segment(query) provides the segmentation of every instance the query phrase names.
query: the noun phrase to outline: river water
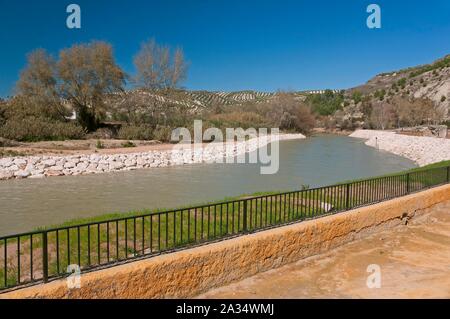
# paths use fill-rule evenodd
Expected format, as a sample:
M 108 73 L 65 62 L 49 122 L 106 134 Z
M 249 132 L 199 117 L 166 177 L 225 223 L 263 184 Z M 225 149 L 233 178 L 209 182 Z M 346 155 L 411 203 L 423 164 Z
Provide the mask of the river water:
M 364 145 L 362 140 L 342 136 L 328 135 L 320 135 L 303 140 L 280 141 L 280 167 L 278 173 L 273 175 L 260 175 L 260 164 L 199 164 L 95 175 L 56 177 L 36 180 L 30 179 L 4 181 L 0 182 L 0 236 L 33 230 L 39 226 L 54 225 L 71 219 L 88 217 L 110 213 L 135 211 L 145 209 L 170 208 L 219 200 L 228 197 L 265 191 L 276 191 L 300 189 L 302 185 L 317 186 L 335 183 L 351 179 L 374 176 L 408 169 L 416 166 L 412 161 L 389 153 L 379 151 Z

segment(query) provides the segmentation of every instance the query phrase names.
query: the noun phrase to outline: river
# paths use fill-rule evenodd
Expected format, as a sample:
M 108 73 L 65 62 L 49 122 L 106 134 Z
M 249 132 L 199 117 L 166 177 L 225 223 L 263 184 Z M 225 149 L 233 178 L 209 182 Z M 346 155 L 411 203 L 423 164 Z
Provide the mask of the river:
M 300 189 L 302 185 L 317 186 L 330 184 L 352 179 L 386 174 L 416 167 L 413 161 L 368 147 L 361 140 L 343 136 L 327 135 L 320 135 L 303 140 L 280 141 L 280 167 L 278 173 L 273 175 L 260 175 L 260 166 L 256 164 L 201 164 L 149 169 L 135 171 L 93 175 L 57 177 L 36 180 L 31 179 L 0 181 L 0 236 L 33 230 L 40 226 L 54 225 L 68 220 L 118 212 L 127 212 L 145 209 L 172 208 L 190 204 L 197 204 L 239 195 L 267 191 L 276 191 Z

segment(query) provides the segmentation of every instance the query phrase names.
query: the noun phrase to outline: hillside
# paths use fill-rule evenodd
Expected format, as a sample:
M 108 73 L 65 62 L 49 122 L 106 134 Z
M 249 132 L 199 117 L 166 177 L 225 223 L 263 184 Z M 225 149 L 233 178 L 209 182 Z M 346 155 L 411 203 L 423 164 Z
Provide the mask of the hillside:
M 387 73 L 380 74 L 371 79 L 366 83 L 360 86 L 348 90 L 349 95 L 359 91 L 361 94 L 371 96 L 373 100 L 379 100 L 396 96 L 405 96 L 413 98 L 426 98 L 432 100 L 438 108 L 445 109 L 447 117 L 448 113 L 450 94 L 450 54 L 430 64 L 413 67 Z
M 166 91 L 162 90 L 158 91 L 149 91 L 138 89 L 111 94 L 110 98 L 112 103 L 122 103 L 128 99 L 136 99 L 139 101 L 147 103 L 150 105 L 175 105 L 184 106 L 195 111 L 212 106 L 233 105 L 246 102 L 252 102 L 265 101 L 272 98 L 276 93 L 259 92 L 255 91 L 221 92 L 199 91 L 177 90 Z
M 450 54 L 430 64 L 417 66 L 377 75 L 362 85 L 345 90 L 344 98 L 340 108 L 331 116 L 323 120 L 322 125 L 328 128 L 350 130 L 361 128 L 383 129 L 405 127 L 412 127 L 422 125 L 430 125 L 447 124 L 450 119 L 449 105 L 450 97 Z

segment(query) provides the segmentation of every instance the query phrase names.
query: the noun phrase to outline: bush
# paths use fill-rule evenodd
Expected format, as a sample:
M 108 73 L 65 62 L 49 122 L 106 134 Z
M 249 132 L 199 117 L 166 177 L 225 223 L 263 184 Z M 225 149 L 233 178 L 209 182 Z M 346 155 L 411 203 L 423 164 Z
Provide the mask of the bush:
M 355 91 L 352 96 L 352 100 L 353 99 L 355 104 L 357 104 L 362 101 L 363 97 L 362 93 L 358 91 Z
M 261 127 L 268 127 L 268 121 L 261 115 L 253 111 L 234 110 L 226 113 L 216 114 L 211 116 L 207 119 L 211 122 L 212 126 L 224 129 L 225 128 L 232 128 L 241 127 L 245 129 L 252 127 L 258 128 Z
M 401 78 L 403 79 L 398 80 L 397 85 L 401 87 L 403 89 L 406 85 L 406 83 L 407 79 L 405 78 Z
M 344 101 L 344 97 L 342 93 L 335 93 L 331 90 L 327 90 L 322 94 L 313 94 L 308 96 L 306 102 L 311 106 L 313 111 L 318 114 L 324 116 L 331 115 L 342 108 L 341 105 Z
M 92 132 L 86 135 L 86 138 L 89 139 L 110 139 L 115 138 L 117 134 L 111 129 L 109 128 L 100 128 L 93 132 Z
M 130 140 L 152 140 L 153 138 L 153 131 L 151 127 L 147 125 L 126 125 L 121 127 L 118 133 L 118 137 L 119 139 Z
M 172 130 L 170 127 L 166 126 L 161 126 L 159 125 L 154 129 L 153 134 L 153 138 L 156 140 L 164 142 L 169 142 L 171 139 Z
M 130 141 L 125 141 L 127 142 L 122 143 L 122 147 L 126 148 L 130 148 L 135 147 L 137 146 L 132 142 Z
M 55 140 L 78 139 L 85 137 L 85 131 L 79 126 L 73 123 L 67 122 L 60 122 L 45 118 L 35 117 L 16 118 L 16 117 L 6 121 L 4 125 L 0 129 L 0 136 L 12 140 L 32 142 L 43 140 Z

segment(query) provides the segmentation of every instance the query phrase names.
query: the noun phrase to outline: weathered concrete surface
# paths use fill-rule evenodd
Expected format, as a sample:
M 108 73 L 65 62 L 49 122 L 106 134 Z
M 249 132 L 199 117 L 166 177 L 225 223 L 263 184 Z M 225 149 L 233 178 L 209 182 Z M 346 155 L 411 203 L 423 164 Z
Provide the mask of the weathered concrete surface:
M 432 208 L 422 216 L 413 219 L 405 226 L 401 226 L 375 234 L 355 242 L 349 243 L 322 255 L 311 257 L 289 265 L 253 276 L 240 282 L 212 290 L 197 298 L 409 298 L 450 298 L 450 200 Z M 367 278 L 372 273 L 367 272 L 368 265 L 379 264 L 381 273 L 380 288 L 367 288 Z
M 295 262 L 301 259 L 323 253 L 356 239 L 360 239 L 374 232 L 399 225 L 407 219 L 418 215 L 424 210 L 440 203 L 450 200 L 450 184 L 426 191 L 367 207 L 356 209 L 348 212 L 265 231 L 225 241 L 110 268 L 89 273 L 82 275 L 81 289 L 68 291 L 65 280 L 58 280 L 48 284 L 30 287 L 0 295 L 4 298 L 155 298 L 192 297 L 216 287 L 239 281 L 256 274 Z

